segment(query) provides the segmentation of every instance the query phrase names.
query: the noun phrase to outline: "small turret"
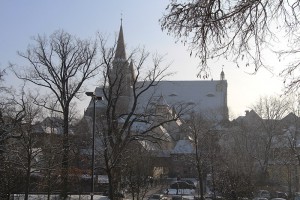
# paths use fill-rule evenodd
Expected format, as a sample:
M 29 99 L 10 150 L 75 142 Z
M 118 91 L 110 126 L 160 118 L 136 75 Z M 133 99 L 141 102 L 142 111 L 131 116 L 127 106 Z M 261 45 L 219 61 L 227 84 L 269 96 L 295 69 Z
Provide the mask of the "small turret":
M 222 71 L 220 75 L 220 80 L 225 80 L 225 74 L 222 68 Z
M 162 94 L 161 95 L 158 99 L 156 104 L 156 108 L 155 112 L 157 116 L 158 121 L 165 120 L 165 119 L 169 119 L 171 116 L 171 111 L 168 104 Z

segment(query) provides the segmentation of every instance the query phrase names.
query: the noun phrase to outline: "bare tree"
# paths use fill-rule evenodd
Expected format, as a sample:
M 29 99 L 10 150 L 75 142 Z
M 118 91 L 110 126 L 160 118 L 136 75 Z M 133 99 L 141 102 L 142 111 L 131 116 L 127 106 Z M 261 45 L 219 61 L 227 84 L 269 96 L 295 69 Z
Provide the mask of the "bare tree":
M 253 191 L 255 186 L 256 170 L 255 160 L 249 152 L 248 146 L 255 142 L 249 139 L 249 133 L 245 127 L 241 124 L 236 124 L 234 121 L 231 126 L 225 131 L 221 135 L 219 143 L 221 148 L 221 155 L 224 175 L 223 176 L 224 181 L 220 181 L 224 192 L 226 191 L 226 195 L 230 197 L 232 190 L 238 197 L 249 197 Z
M 20 136 L 18 135 L 16 129 L 19 129 L 18 128 L 22 121 L 25 116 L 24 109 L 24 107 L 18 107 L 15 101 L 13 101 L 11 97 L 12 97 L 15 91 L 11 88 L 6 87 L 3 83 L 4 81 L 3 77 L 5 73 L 4 71 L 0 71 L 0 95 L 1 99 L 0 104 L 0 156 L 5 150 L 5 143 L 7 139 L 12 138 Z
M 161 22 L 162 29 L 173 35 L 179 40 L 190 47 L 191 52 L 200 58 L 200 71 L 198 75 L 202 77 L 207 77 L 208 73 L 207 60 L 217 58 L 222 56 L 236 62 L 238 67 L 250 66 L 254 66 L 255 72 L 262 66 L 267 67 L 265 57 L 266 49 L 274 50 L 275 44 L 279 42 L 281 37 L 288 38 L 286 49 L 276 52 L 282 54 L 292 54 L 297 56 L 299 52 L 299 36 L 298 32 L 300 23 L 298 14 L 300 8 L 300 4 L 299 0 L 291 0 L 293 1 L 281 0 L 276 2 L 269 0 L 251 0 L 247 1 L 241 0 L 233 1 L 227 0 L 223 1 L 219 0 L 206 0 L 208 1 L 196 0 L 182 1 L 172 0 L 166 9 L 167 13 L 162 17 Z M 297 60 L 286 70 L 283 73 L 291 85 L 298 84 L 299 77 L 294 77 L 294 82 L 287 78 L 293 78 L 289 73 L 294 73 L 298 69 L 299 59 L 295 59 Z
M 2 180 L 0 184 L 0 190 L 1 198 L 5 198 L 10 199 L 10 193 L 17 188 L 20 183 L 20 178 L 21 170 L 15 170 L 14 166 L 9 160 L 9 141 L 16 139 L 20 137 L 19 129 L 23 120 L 25 116 L 25 111 L 23 106 L 21 107 L 17 105 L 15 101 L 11 98 L 15 91 L 11 88 L 5 86 L 3 75 L 4 76 L 6 71 L 2 70 L 0 72 L 0 100 L 1 98 L 0 105 L 0 179 Z
M 24 182 L 23 188 L 25 192 L 25 199 L 28 199 L 29 192 L 31 184 L 31 178 L 33 174 L 37 168 L 37 162 L 33 161 L 40 155 L 41 151 L 36 145 L 37 141 L 36 137 L 34 137 L 34 133 L 33 124 L 35 120 L 37 120 L 42 110 L 37 107 L 37 106 L 33 104 L 29 93 L 27 96 L 22 88 L 21 94 L 12 96 L 11 102 L 14 102 L 15 107 L 20 110 L 24 110 L 24 117 L 18 127 L 15 131 L 18 133 L 18 137 L 16 137 L 12 140 L 8 141 L 7 147 L 9 151 L 7 154 L 11 163 L 14 164 L 16 170 L 19 170 L 23 172 Z
M 16 170 L 15 165 L 11 162 L 9 162 L 8 156 L 1 158 L 1 167 L 0 176 L 1 180 L 0 187 L 0 195 L 1 199 L 5 199 L 7 200 L 11 199 L 11 195 L 14 191 L 18 190 L 20 185 L 22 185 L 23 182 L 21 178 L 23 175 L 22 171 L 20 170 Z
M 99 65 L 95 62 L 96 52 L 96 44 L 92 41 L 82 40 L 71 35 L 64 31 L 60 30 L 53 33 L 48 39 L 39 35 L 38 37 L 34 38 L 35 44 L 31 47 L 29 47 L 25 53 L 17 53 L 23 58 L 28 61 L 28 64 L 22 71 L 19 66 L 10 65 L 17 77 L 34 84 L 47 92 L 50 95 L 43 99 L 41 98 L 38 103 L 44 107 L 44 108 L 53 109 L 53 106 L 48 104 L 50 99 L 55 99 L 50 103 L 55 103 L 57 109 L 55 111 L 61 114 L 63 119 L 63 146 L 62 171 L 61 173 L 63 181 L 62 188 L 62 196 L 66 199 L 68 190 L 68 179 L 69 157 L 69 138 L 70 108 L 71 104 L 78 95 L 82 86 L 85 81 L 95 76 Z
M 41 136 L 41 140 L 38 145 L 42 151 L 42 157 L 41 162 L 42 162 L 39 166 L 40 173 L 42 176 L 39 182 L 39 191 L 47 192 L 47 199 L 50 200 L 52 192 L 59 188 L 60 178 L 59 174 L 61 169 L 61 164 L 56 161 L 61 160 L 62 151 L 61 148 L 61 139 L 59 131 L 61 127 L 61 121 L 59 117 L 56 117 L 57 112 L 50 112 L 50 117 L 43 119 L 43 121 L 35 123 L 35 129 L 40 130 L 39 135 Z
M 197 176 L 199 183 L 199 192 L 198 197 L 199 195 L 201 199 L 204 199 L 204 183 L 206 179 L 206 177 L 210 171 L 209 166 L 209 147 L 210 143 L 209 139 L 213 129 L 216 124 L 212 121 L 208 119 L 206 119 L 203 115 L 199 114 L 192 114 L 187 122 L 188 129 L 187 130 L 190 134 L 194 145 L 195 151 L 195 153 L 191 159 L 193 161 L 197 171 Z
M 260 171 L 260 175 L 259 175 L 261 183 L 264 184 L 268 179 L 268 169 L 271 158 L 272 151 L 272 147 L 276 144 L 274 139 L 279 136 L 282 132 L 283 125 L 280 120 L 285 116 L 287 112 L 289 107 L 289 103 L 286 99 L 282 99 L 275 97 L 263 97 L 253 106 L 253 110 L 252 115 L 254 115 L 253 119 L 248 118 L 249 120 L 244 123 L 244 129 L 247 133 L 248 140 L 249 142 L 247 146 L 249 154 L 255 159 L 258 164 Z
M 135 199 L 138 200 L 145 198 L 146 193 L 151 189 L 148 177 L 152 176 L 153 170 L 153 160 L 154 162 L 153 155 L 146 149 L 137 141 L 131 143 L 124 152 L 125 157 L 122 172 L 122 182 L 127 185 L 127 188 L 129 191 L 133 200 Z
M 281 120 L 282 128 L 282 134 L 276 138 L 277 144 L 273 148 L 273 155 L 272 160 L 275 166 L 281 168 L 277 166 L 283 166 L 287 173 L 281 173 L 285 170 L 277 170 L 278 174 L 276 174 L 274 179 L 277 181 L 284 181 L 284 183 L 288 185 L 289 195 L 292 195 L 292 191 L 299 191 L 299 177 L 297 168 L 300 164 L 300 151 L 298 146 L 299 142 L 299 127 L 300 123 L 299 118 L 299 95 L 291 95 L 289 99 L 290 103 L 289 109 L 290 113 Z
M 105 170 L 108 176 L 109 182 L 109 196 L 112 200 L 119 189 L 119 185 L 121 178 L 121 168 L 123 167 L 125 150 L 132 141 L 141 140 L 145 140 L 154 142 L 158 140 L 163 140 L 161 136 L 155 134 L 155 129 L 166 123 L 173 121 L 179 118 L 185 108 L 183 104 L 178 105 L 174 105 L 173 111 L 176 109 L 177 113 L 170 114 L 171 109 L 167 111 L 166 116 L 161 116 L 153 111 L 153 107 L 150 103 L 154 101 L 152 98 L 146 100 L 148 106 L 142 108 L 140 105 L 144 95 L 160 83 L 158 82 L 168 75 L 166 72 L 167 67 L 161 68 L 162 58 L 157 56 L 153 56 L 153 62 L 152 67 L 146 68 L 145 62 L 149 55 L 146 51 L 142 51 L 135 61 L 130 63 L 125 57 L 124 52 L 120 55 L 118 49 L 115 52 L 115 48 L 107 49 L 105 46 L 105 40 L 100 38 L 101 46 L 101 55 L 104 63 L 103 74 L 103 87 L 101 87 L 101 92 L 104 98 L 104 104 L 105 104 L 102 124 L 99 128 L 100 130 L 103 148 L 103 154 L 105 166 Z M 164 120 L 154 122 L 154 118 L 160 118 Z M 132 59 L 135 54 L 133 54 L 128 57 Z M 140 129 L 135 127 L 141 127 Z

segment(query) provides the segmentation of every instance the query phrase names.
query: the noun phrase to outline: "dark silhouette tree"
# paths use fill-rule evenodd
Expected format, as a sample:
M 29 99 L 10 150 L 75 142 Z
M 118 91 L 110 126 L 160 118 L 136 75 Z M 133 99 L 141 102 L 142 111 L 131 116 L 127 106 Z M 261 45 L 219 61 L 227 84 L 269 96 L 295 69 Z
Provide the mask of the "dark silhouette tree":
M 206 78 L 208 75 L 208 60 L 222 57 L 230 60 L 236 62 L 238 67 L 250 66 L 254 67 L 254 73 L 261 67 L 271 68 L 267 64 L 266 53 L 275 52 L 279 55 L 292 55 L 294 62 L 290 58 L 291 63 L 282 71 L 281 75 L 285 78 L 288 87 L 296 89 L 299 87 L 299 75 L 293 76 L 297 71 L 299 64 L 297 57 L 299 53 L 299 27 L 300 23 L 298 14 L 300 10 L 300 0 L 294 0 L 290 1 L 284 0 L 277 1 L 265 0 L 251 0 L 247 1 L 243 0 L 232 1 L 228 0 L 206 0 L 208 1 L 197 0 L 181 1 L 175 0 L 170 2 L 166 9 L 166 13 L 160 21 L 162 29 L 173 35 L 190 48 L 191 53 L 200 58 L 200 71 L 198 75 Z M 279 42 L 284 42 L 286 38 L 286 45 L 277 46 Z
M 162 57 L 157 56 L 153 56 L 152 66 L 147 68 L 146 61 L 150 54 L 143 50 L 139 51 L 134 51 L 126 60 L 124 45 L 119 41 L 124 39 L 122 33 L 117 46 L 117 48 L 106 48 L 106 39 L 100 39 L 101 55 L 103 62 L 103 83 L 99 91 L 103 97 L 103 105 L 102 116 L 98 118 L 99 124 L 99 130 L 102 143 L 102 148 L 99 150 L 103 159 L 104 167 L 109 179 L 109 198 L 112 200 L 120 188 L 119 184 L 121 181 L 121 170 L 124 166 L 125 153 L 128 146 L 134 141 L 138 141 L 145 140 L 157 143 L 158 140 L 163 140 L 163 137 L 155 134 L 155 129 L 166 123 L 177 120 L 184 112 L 187 106 L 181 103 L 173 106 L 173 114 L 170 116 L 171 109 L 166 113 L 167 117 L 156 113 L 151 102 L 155 102 L 153 96 L 145 101 L 148 101 L 147 108 L 139 107 L 144 95 L 155 88 L 163 78 L 169 75 L 166 71 L 169 66 L 161 67 L 162 63 Z M 140 125 L 147 128 L 137 130 L 135 127 Z M 129 62 L 135 55 L 136 57 L 135 62 Z M 159 116 L 162 120 L 154 122 Z
M 21 182 L 20 178 L 21 174 L 21 170 L 16 170 L 14 165 L 9 161 L 10 152 L 9 151 L 9 143 L 13 140 L 20 138 L 19 129 L 25 116 L 25 111 L 24 106 L 17 106 L 16 102 L 11 98 L 15 91 L 10 88 L 5 86 L 4 79 L 5 71 L 1 69 L 0 74 L 0 134 L 0 180 L 1 178 L 0 187 L 0 198 L 9 199 L 11 192 L 15 191 L 20 183 Z
M 48 38 L 40 36 L 40 35 L 34 38 L 34 44 L 27 49 L 25 53 L 17 52 L 21 57 L 28 61 L 28 65 L 21 69 L 22 67 L 10 64 L 15 74 L 18 78 L 31 83 L 37 86 L 48 94 L 40 98 L 36 103 L 52 111 L 60 113 L 63 119 L 63 145 L 62 143 L 63 154 L 61 163 L 62 165 L 62 170 L 61 174 L 62 178 L 62 196 L 66 199 L 68 190 L 69 146 L 69 125 L 71 117 L 70 109 L 73 101 L 77 98 L 85 81 L 95 76 L 100 65 L 95 62 L 97 45 L 94 41 L 81 40 L 62 30 L 60 30 L 55 32 Z M 57 106 L 53 110 L 53 105 Z

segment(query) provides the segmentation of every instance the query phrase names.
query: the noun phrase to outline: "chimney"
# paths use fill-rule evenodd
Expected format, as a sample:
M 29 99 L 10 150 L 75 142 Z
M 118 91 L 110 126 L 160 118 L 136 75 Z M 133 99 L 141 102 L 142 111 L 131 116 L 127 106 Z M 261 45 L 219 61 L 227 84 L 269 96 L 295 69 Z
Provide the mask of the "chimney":
M 245 112 L 245 116 L 247 116 L 249 114 L 249 110 L 246 110 Z

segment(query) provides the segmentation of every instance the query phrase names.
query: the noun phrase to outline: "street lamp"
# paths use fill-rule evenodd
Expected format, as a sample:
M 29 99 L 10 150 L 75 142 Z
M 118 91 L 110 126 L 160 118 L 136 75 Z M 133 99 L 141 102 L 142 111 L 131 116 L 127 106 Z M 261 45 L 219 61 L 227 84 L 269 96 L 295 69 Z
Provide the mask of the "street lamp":
M 91 169 L 92 167 L 92 173 L 91 190 L 91 200 L 93 200 L 94 190 L 94 161 L 95 157 L 94 153 L 95 149 L 95 122 L 96 116 L 95 112 L 96 108 L 96 101 L 101 100 L 102 100 L 102 97 L 98 96 L 93 92 L 85 92 L 86 95 L 91 97 L 93 102 L 93 121 L 92 138 L 92 164 Z

